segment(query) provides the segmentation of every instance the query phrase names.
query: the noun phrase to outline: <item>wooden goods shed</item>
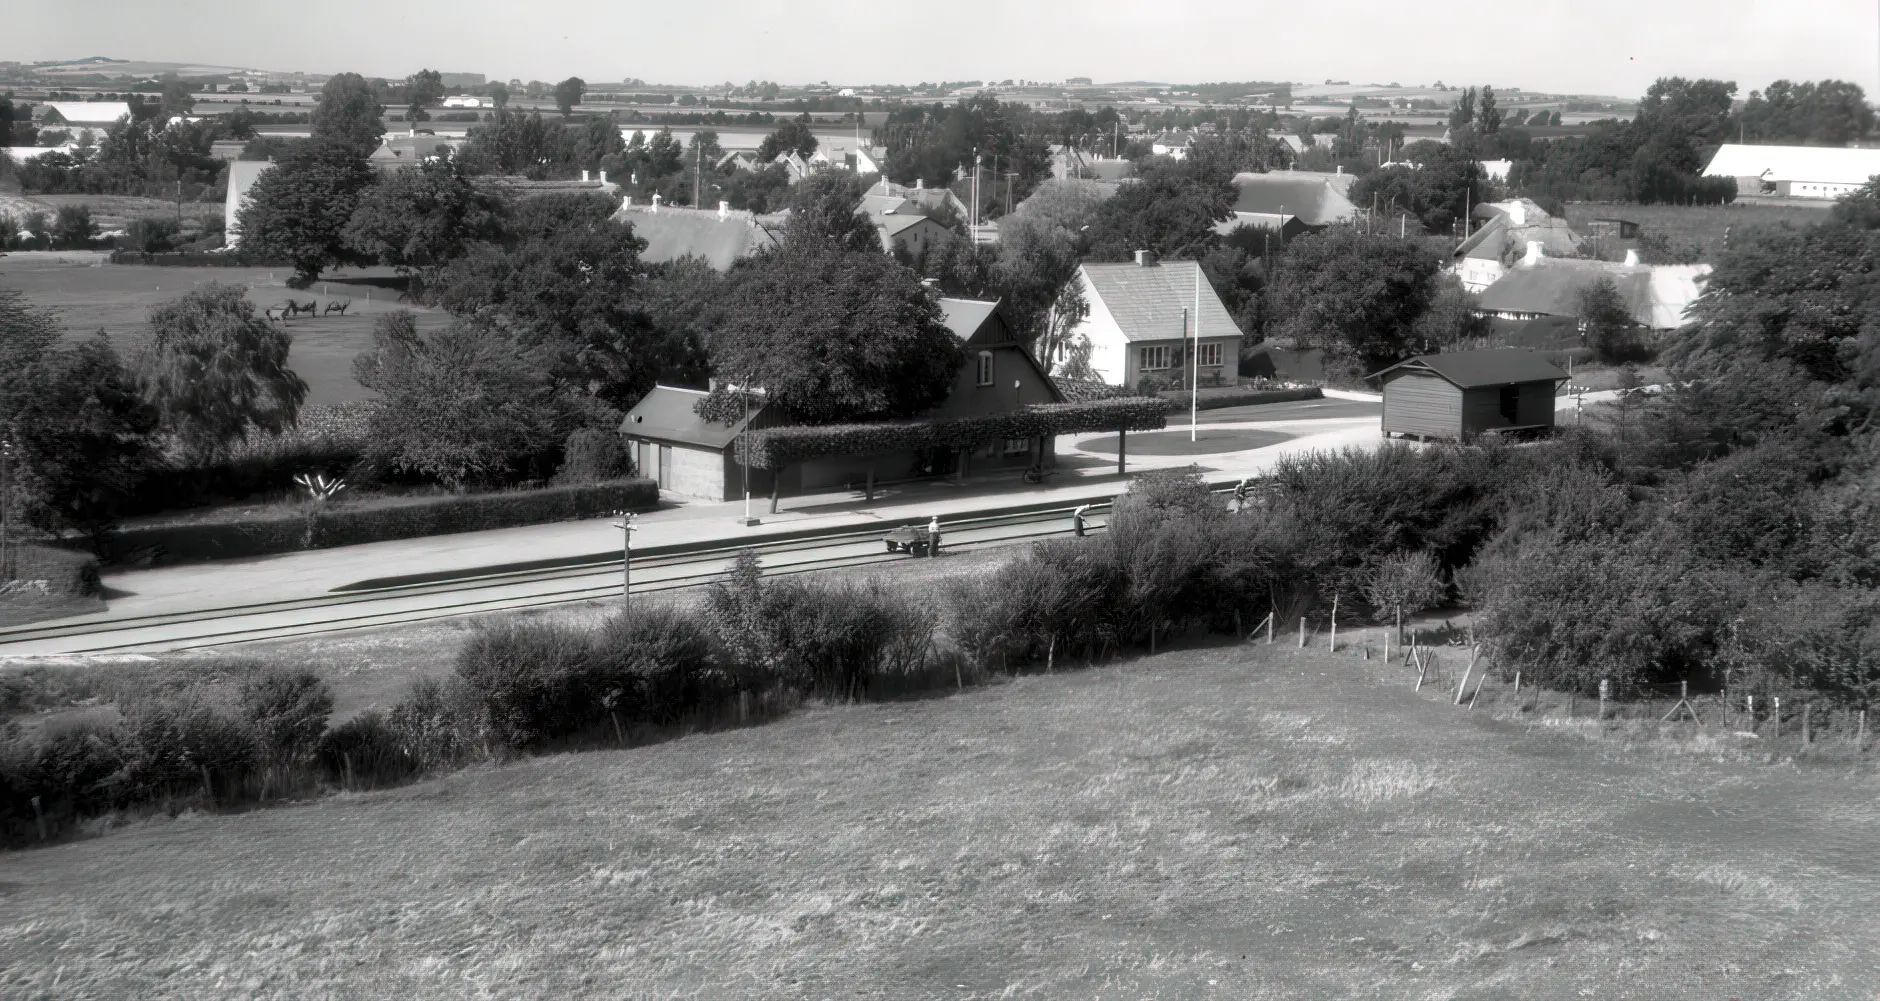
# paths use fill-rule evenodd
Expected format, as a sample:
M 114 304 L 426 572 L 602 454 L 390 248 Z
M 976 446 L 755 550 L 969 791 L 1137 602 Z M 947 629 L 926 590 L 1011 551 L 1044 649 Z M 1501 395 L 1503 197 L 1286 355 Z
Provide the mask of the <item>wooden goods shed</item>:
M 1366 378 L 1380 383 L 1383 396 L 1383 436 L 1466 441 L 1486 432 L 1540 431 L 1554 427 L 1556 387 L 1569 378 L 1566 373 L 1538 353 L 1521 349 L 1492 349 L 1418 356 L 1389 367 Z

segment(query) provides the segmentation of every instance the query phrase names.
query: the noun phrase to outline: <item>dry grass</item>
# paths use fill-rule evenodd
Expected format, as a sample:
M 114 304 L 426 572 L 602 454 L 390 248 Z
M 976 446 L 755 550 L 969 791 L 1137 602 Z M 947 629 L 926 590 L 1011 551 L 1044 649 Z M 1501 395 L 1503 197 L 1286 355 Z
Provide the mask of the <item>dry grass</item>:
M 1583 234 L 1591 234 L 1591 220 L 1598 218 L 1622 218 L 1639 223 L 1644 233 L 1666 236 L 1675 247 L 1694 244 L 1700 249 L 1703 261 L 1716 262 L 1724 249 L 1726 232 L 1733 241 L 1750 230 L 1787 224 L 1799 226 L 1811 225 L 1827 219 L 1829 207 L 1770 205 L 1744 203 L 1722 206 L 1632 205 L 1576 202 L 1567 205 L 1566 216 L 1570 226 Z
M 380 287 L 368 290 L 366 286 L 331 283 L 330 291 L 317 283 L 310 291 L 287 290 L 281 283 L 290 275 L 287 269 L 76 265 L 44 260 L 8 259 L 0 270 L 0 284 L 22 291 L 33 304 L 58 310 L 71 337 L 84 337 L 103 329 L 120 352 L 133 353 L 147 342 L 149 310 L 209 281 L 250 285 L 249 299 L 260 309 L 291 297 L 303 301 L 353 300 L 347 314 L 289 320 L 285 328 L 294 336 L 288 364 L 309 383 L 308 406 L 349 402 L 373 396 L 352 378 L 351 360 L 370 345 L 370 331 L 378 314 L 412 306 L 396 301 L 396 294 Z M 439 311 L 414 308 L 422 329 L 447 325 L 449 316 Z M 345 275 L 388 273 L 383 268 Z
M 1747 763 L 1728 753 L 1655 754 L 1653 744 L 1588 739 L 1592 726 L 1534 726 L 1412 695 L 1402 669 L 1280 645 L 1178 651 L 1120 666 L 1019 680 L 946 698 L 811 710 L 762 728 L 694 736 L 654 747 L 538 758 L 391 791 L 233 816 L 188 816 L 99 839 L 0 858 L 0 994 L 25 997 L 1104 998 L 1871 997 L 1880 984 L 1875 868 L 1880 822 L 1872 774 Z

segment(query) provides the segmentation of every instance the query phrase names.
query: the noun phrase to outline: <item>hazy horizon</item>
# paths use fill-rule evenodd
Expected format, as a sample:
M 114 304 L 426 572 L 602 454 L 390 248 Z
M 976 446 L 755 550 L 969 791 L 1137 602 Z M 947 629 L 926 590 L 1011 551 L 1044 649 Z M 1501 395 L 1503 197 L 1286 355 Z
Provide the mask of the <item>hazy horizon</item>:
M 549 81 L 575 74 L 595 83 L 640 78 L 652 83 L 701 86 L 760 78 L 784 83 L 901 84 L 946 80 L 1061 79 L 1083 75 L 1099 81 L 1347 80 L 1358 83 L 1491 85 L 1541 91 L 1637 96 L 1658 76 L 1734 79 L 1743 95 L 1776 79 L 1844 78 L 1880 95 L 1880 13 L 1871 2 L 1819 0 L 1804 11 L 1762 0 L 1655 0 L 1651 3 L 1592 0 L 1496 10 L 1465 24 L 1452 4 L 1355 0 L 1339 5 L 1181 0 L 1150 6 L 1118 0 L 1086 0 L 1073 21 L 1062 4 L 969 0 L 938 11 L 887 7 L 846 0 L 807 0 L 794 6 L 731 0 L 714 5 L 591 5 L 545 0 L 525 8 L 481 0 L 409 0 L 397 4 L 312 0 L 287 8 L 231 0 L 102 0 L 76 19 L 70 1 L 23 0 L 9 20 L 0 59 L 34 62 L 96 56 L 320 73 L 347 71 L 396 78 L 423 68 Z

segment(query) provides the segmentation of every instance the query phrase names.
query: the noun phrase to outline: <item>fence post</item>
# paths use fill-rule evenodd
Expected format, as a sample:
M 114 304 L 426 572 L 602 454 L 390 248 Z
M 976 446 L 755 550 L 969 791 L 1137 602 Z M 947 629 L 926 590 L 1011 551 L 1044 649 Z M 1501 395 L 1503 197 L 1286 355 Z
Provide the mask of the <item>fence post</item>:
M 1270 646 L 1274 641 L 1274 633 L 1276 616 L 1276 612 L 1270 611 L 1266 624 L 1266 641 Z
M 1609 679 L 1601 679 L 1599 685 L 1599 700 L 1598 721 L 1603 722 L 1610 691 Z
M 1467 688 L 1469 679 L 1475 665 L 1473 655 L 1459 684 L 1452 705 L 1460 705 Z
M 1804 706 L 1802 730 L 1802 742 L 1805 747 L 1812 743 L 1812 702 L 1805 702 Z
M 1304 650 L 1306 643 L 1307 620 L 1305 616 L 1301 616 L 1298 641 L 1298 647 Z
M 1518 668 L 1514 684 L 1514 689 L 1513 694 L 1516 702 L 1517 712 L 1519 709 L 1519 701 L 1521 685 L 1521 673 Z
M 1781 733 L 1781 701 L 1779 697 L 1772 697 L 1772 719 L 1774 726 L 1773 739 L 1779 740 Z
M 1329 635 L 1328 652 L 1336 653 L 1336 634 L 1337 624 L 1336 619 L 1338 608 L 1339 596 L 1335 593 L 1331 616 L 1331 621 Z
M 1858 712 L 1858 718 L 1856 740 L 1856 748 L 1859 749 L 1864 743 L 1865 730 L 1866 710 L 1863 709 Z
M 47 840 L 47 831 L 41 805 L 41 796 L 32 796 L 31 801 L 35 816 L 39 840 L 43 842 Z
M 1387 630 L 1384 636 L 1383 647 L 1383 662 L 1388 666 L 1390 662 L 1390 632 Z

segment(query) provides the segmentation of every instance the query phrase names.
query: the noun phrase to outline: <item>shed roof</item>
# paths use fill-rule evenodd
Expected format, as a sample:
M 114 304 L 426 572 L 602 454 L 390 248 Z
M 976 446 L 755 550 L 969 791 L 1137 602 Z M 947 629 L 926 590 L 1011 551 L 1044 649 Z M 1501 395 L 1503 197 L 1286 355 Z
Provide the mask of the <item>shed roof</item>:
M 1604 278 L 1611 281 L 1636 322 L 1660 329 L 1652 306 L 1651 268 L 1644 266 L 1625 266 L 1602 261 L 1544 258 L 1538 262 L 1518 264 L 1477 295 L 1477 305 L 1482 311 L 1498 313 L 1521 313 L 1575 317 L 1579 315 L 1581 294 Z
M 1720 147 L 1705 170 L 1705 176 L 1724 177 L 1766 177 L 1771 180 L 1807 181 L 1859 185 L 1880 173 L 1880 149 L 1851 149 L 1845 148 L 1724 144 Z
M 990 301 L 948 298 L 941 298 L 939 302 L 943 315 L 943 322 L 962 343 L 970 341 L 974 336 L 996 312 L 1000 301 Z
M 1184 308 L 1193 311 L 1196 300 L 1196 282 L 1200 281 L 1201 336 L 1240 335 L 1240 331 L 1209 282 L 1201 278 L 1196 261 L 1164 261 L 1147 267 L 1132 263 L 1080 265 L 1088 286 L 1103 303 L 1128 341 L 1178 340 L 1185 336 L 1181 318 Z
M 722 450 L 761 412 L 761 406 L 731 425 L 707 422 L 694 411 L 697 402 L 710 394 L 699 390 L 656 385 L 624 417 L 619 431 L 625 434 Z
M 1576 255 L 1580 252 L 1581 238 L 1568 226 L 1567 221 L 1543 214 L 1539 219 L 1529 215 L 1525 224 L 1517 225 L 1510 214 L 1495 215 L 1455 250 L 1455 257 L 1509 261 L 1523 257 L 1530 242 L 1540 243 L 1545 253 L 1558 256 Z
M 130 105 L 125 102 L 60 102 L 44 102 L 40 107 L 55 112 L 68 124 L 97 126 L 115 123 L 118 119 L 131 115 Z
M 1546 381 L 1557 382 L 1569 378 L 1566 373 L 1542 356 L 1527 349 L 1486 349 L 1419 356 L 1397 363 L 1365 378 L 1374 380 L 1396 371 L 1409 370 L 1430 372 L 1463 389 Z
M 1233 182 L 1239 192 L 1232 210 L 1237 212 L 1295 216 L 1309 226 L 1324 226 L 1355 219 L 1356 208 L 1334 185 L 1317 176 L 1299 176 L 1296 172 L 1283 171 L 1267 173 L 1244 172 L 1236 175 Z

